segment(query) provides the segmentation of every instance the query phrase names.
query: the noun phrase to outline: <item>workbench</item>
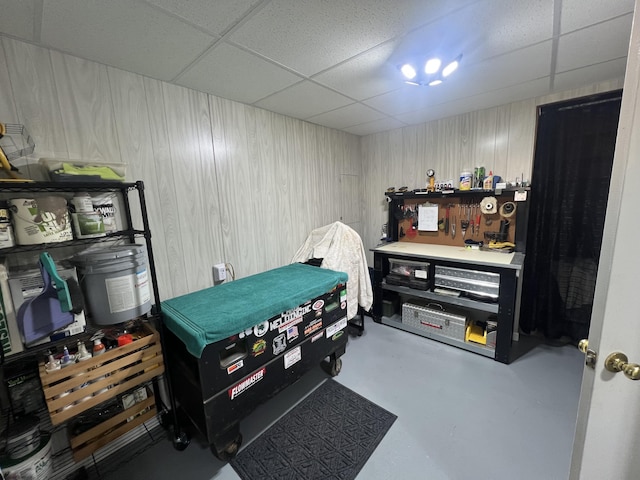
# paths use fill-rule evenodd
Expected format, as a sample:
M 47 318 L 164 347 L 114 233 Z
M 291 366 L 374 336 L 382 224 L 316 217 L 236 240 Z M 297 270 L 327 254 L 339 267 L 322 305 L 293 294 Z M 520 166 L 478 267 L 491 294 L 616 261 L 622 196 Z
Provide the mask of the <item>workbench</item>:
M 393 242 L 373 249 L 374 257 L 374 293 L 373 316 L 374 321 L 420 335 L 492 358 L 502 363 L 510 363 L 512 342 L 517 339 L 519 302 L 521 283 L 521 271 L 525 255 L 521 253 L 500 253 L 456 246 L 423 244 L 406 242 Z M 415 324 L 407 321 L 406 311 L 403 319 L 402 309 L 405 304 L 441 309 L 445 313 L 452 311 L 471 320 L 495 319 L 497 326 L 495 344 L 482 344 L 446 334 L 441 325 L 425 322 Z M 479 278 L 492 277 L 496 290 L 495 295 L 483 297 L 480 291 L 478 296 L 452 296 L 436 286 L 436 278 L 442 270 Z M 396 264 L 410 267 L 422 282 L 414 285 L 393 284 L 388 276 L 392 273 L 391 266 Z

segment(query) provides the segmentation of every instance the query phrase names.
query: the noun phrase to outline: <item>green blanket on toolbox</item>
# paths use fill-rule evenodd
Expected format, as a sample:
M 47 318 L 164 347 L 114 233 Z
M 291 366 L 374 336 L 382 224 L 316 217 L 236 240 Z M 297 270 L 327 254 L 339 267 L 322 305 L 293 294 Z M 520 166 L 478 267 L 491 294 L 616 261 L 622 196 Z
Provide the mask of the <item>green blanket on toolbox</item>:
M 292 309 L 329 291 L 340 284 L 345 284 L 348 279 L 347 274 L 299 263 L 295 263 L 248 277 L 167 300 L 161 303 L 163 319 L 168 329 L 182 341 L 193 356 L 199 358 L 207 345 L 229 337 L 283 312 Z

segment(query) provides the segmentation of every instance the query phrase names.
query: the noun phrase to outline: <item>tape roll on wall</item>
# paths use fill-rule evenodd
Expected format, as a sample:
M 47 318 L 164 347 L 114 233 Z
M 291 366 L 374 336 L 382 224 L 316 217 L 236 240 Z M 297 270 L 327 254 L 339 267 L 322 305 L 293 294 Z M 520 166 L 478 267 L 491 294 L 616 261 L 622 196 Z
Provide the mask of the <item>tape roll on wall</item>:
M 497 201 L 495 197 L 486 197 L 482 199 L 480 206 L 482 214 L 495 214 L 497 211 Z
M 504 218 L 510 218 L 514 215 L 515 215 L 516 208 L 516 204 L 513 202 L 505 202 L 500 208 L 500 215 Z

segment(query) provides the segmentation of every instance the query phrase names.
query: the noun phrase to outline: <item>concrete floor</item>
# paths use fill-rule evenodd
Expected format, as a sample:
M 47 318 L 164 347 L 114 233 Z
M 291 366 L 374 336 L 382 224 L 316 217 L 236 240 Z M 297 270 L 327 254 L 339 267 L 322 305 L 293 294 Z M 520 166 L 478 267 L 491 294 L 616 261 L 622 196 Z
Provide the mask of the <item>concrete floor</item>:
M 469 480 L 473 479 L 498 480 L 566 480 L 568 476 L 584 357 L 573 345 L 558 347 L 540 344 L 510 365 L 504 365 L 487 358 L 374 322 L 367 318 L 364 336 L 350 338 L 341 373 L 336 380 L 398 416 L 396 421 L 359 474 L 358 479 L 390 479 Z M 103 480 L 144 479 L 234 480 L 239 478 L 230 465 L 218 461 L 196 435 L 187 449 L 181 452 L 175 450 L 168 436 L 114 471 L 102 476 Z M 245 446 L 328 377 L 319 367 L 240 422 Z

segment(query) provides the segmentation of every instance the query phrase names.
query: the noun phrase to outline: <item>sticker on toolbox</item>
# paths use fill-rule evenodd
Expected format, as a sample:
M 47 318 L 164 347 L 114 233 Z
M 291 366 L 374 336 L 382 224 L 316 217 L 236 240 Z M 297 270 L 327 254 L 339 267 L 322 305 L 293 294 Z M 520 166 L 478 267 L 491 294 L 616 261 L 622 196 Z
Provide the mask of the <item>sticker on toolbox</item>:
M 292 326 L 287 329 L 286 336 L 287 334 L 287 339 L 289 342 L 293 341 L 298 338 L 299 335 L 297 326 Z
M 285 351 L 287 346 L 287 342 L 285 336 L 285 334 L 280 334 L 273 339 L 273 343 L 272 345 L 273 349 L 273 353 L 274 355 L 278 355 L 284 351 Z
M 278 329 L 279 333 L 285 332 L 287 328 L 291 326 L 302 322 L 304 315 L 312 311 L 312 306 L 310 303 L 308 304 L 282 313 L 280 318 L 276 319 L 271 322 L 270 330 Z
M 244 360 L 239 360 L 239 361 L 231 365 L 227 368 L 227 373 L 230 374 L 236 371 L 244 366 L 243 361 Z
M 332 341 L 335 341 L 342 337 L 342 336 L 344 332 L 343 330 L 340 330 L 337 332 L 331 337 Z
M 317 331 L 321 329 L 323 324 L 322 319 L 323 318 L 318 318 L 320 319 L 316 319 L 311 322 L 305 327 L 304 332 L 305 337 L 306 337 Z
M 268 321 L 264 321 L 239 333 L 238 335 L 240 339 L 244 338 L 246 336 L 253 334 L 258 337 L 264 336 L 269 330 L 270 325 Z
M 343 329 L 347 327 L 347 318 L 346 316 L 326 328 L 326 336 L 327 338 L 331 337 L 338 331 Z
M 266 371 L 266 367 L 262 367 L 261 369 L 248 376 L 232 387 L 228 389 L 228 394 L 230 399 L 233 400 L 257 383 L 263 379 Z
M 322 309 L 324 305 L 325 301 L 321 299 L 316 301 L 315 301 L 312 306 L 312 309 L 317 311 Z
M 314 335 L 311 339 L 311 343 L 313 343 L 318 340 L 322 338 L 323 338 L 323 332 L 319 332 L 318 334 Z
M 287 369 L 302 359 L 301 351 L 301 347 L 297 346 L 288 352 L 284 356 L 284 368 Z
M 251 353 L 253 357 L 256 357 L 260 355 L 266 351 L 267 344 L 265 339 L 259 339 L 253 344 L 252 348 Z

